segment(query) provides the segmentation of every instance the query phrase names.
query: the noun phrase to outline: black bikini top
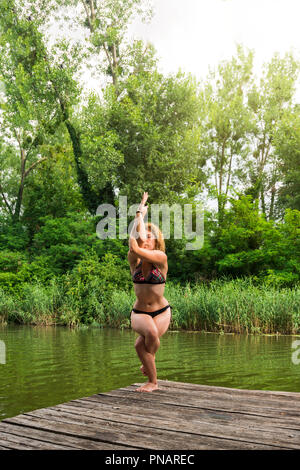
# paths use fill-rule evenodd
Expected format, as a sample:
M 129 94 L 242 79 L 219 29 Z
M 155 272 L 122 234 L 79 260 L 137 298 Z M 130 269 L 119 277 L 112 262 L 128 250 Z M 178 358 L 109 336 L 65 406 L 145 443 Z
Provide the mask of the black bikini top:
M 142 262 L 141 260 L 138 266 L 137 266 L 135 271 L 132 277 L 134 283 L 142 283 L 157 284 L 161 284 L 166 283 L 166 281 L 160 270 L 152 264 L 152 268 L 147 278 L 144 278 L 142 271 L 141 264 L 142 266 Z

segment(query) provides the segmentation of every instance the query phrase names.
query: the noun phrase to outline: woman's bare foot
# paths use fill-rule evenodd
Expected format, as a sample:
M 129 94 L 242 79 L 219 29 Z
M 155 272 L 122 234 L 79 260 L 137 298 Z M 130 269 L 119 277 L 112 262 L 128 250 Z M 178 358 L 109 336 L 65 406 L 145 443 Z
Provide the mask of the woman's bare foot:
M 144 376 L 148 376 L 148 375 L 144 366 L 143 364 L 140 368 L 140 369 Z
M 141 392 L 151 392 L 158 389 L 158 384 L 156 383 L 149 382 L 136 389 L 136 391 Z

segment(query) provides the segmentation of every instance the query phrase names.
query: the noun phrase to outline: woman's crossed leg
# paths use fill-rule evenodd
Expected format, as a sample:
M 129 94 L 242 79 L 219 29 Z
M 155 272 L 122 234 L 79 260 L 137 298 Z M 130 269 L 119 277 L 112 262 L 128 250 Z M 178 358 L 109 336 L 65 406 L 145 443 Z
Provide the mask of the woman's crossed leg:
M 148 383 L 138 388 L 137 391 L 143 391 L 150 392 L 158 388 L 157 381 L 157 377 L 155 361 L 155 354 L 159 347 L 160 343 L 160 338 L 167 330 L 169 326 L 171 317 L 171 310 L 170 306 L 166 311 L 158 315 L 153 318 L 149 315 L 145 314 L 138 314 L 132 313 L 131 318 L 131 325 L 133 330 L 140 334 L 136 341 L 135 346 L 138 355 L 142 363 L 142 372 L 148 376 Z

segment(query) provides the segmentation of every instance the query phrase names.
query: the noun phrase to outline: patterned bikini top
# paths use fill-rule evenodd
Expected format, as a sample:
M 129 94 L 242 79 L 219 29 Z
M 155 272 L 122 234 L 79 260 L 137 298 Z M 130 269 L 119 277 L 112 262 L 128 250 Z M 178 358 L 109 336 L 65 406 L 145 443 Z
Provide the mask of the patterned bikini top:
M 144 278 L 141 267 L 142 263 L 142 261 L 141 260 L 138 266 L 137 266 L 135 271 L 132 277 L 133 283 L 137 283 L 162 284 L 167 282 L 166 281 L 159 269 L 152 264 L 152 268 L 147 278 Z

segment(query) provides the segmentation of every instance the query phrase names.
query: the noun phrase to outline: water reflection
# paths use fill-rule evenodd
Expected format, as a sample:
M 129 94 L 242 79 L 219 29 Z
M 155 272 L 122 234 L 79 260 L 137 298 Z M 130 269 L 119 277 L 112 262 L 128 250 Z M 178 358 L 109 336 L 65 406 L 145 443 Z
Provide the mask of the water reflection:
M 77 398 L 111 390 L 145 380 L 139 370 L 139 362 L 134 349 L 134 342 L 136 335 L 132 330 L 122 330 L 92 328 L 70 329 L 63 327 L 42 327 L 10 325 L 0 327 L 0 339 L 6 343 L 6 364 L 0 364 L 0 419 L 39 408 L 50 406 Z M 255 336 L 221 335 L 198 332 L 170 332 L 161 339 L 161 345 L 157 357 L 158 378 L 178 381 L 247 389 L 295 391 L 300 393 L 300 365 L 292 364 L 292 343 L 296 338 L 292 336 Z

